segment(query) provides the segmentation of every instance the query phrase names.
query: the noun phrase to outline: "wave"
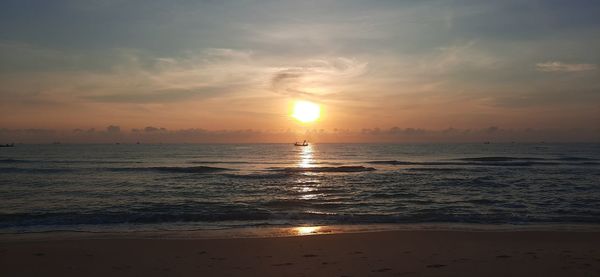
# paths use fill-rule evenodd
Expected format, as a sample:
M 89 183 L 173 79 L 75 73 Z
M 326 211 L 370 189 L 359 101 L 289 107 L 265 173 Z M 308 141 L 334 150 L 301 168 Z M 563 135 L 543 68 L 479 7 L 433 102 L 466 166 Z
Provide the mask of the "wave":
M 150 171 L 170 173 L 212 173 L 232 170 L 234 169 L 223 168 L 219 167 L 199 166 L 192 167 L 140 167 L 118 168 L 108 168 L 107 170 L 116 172 L 129 171 L 134 171 L 132 172 L 141 171 Z
M 121 224 L 150 224 L 173 223 L 203 223 L 236 222 L 241 225 L 248 224 L 255 224 L 256 221 L 275 222 L 282 224 L 294 224 L 313 223 L 336 224 L 401 223 L 464 223 L 487 224 L 521 224 L 544 223 L 581 223 L 596 224 L 600 223 L 600 214 L 579 212 L 559 214 L 557 210 L 553 215 L 542 215 L 534 217 L 525 213 L 515 213 L 508 211 L 499 211 L 492 213 L 469 213 L 454 209 L 442 208 L 425 209 L 408 213 L 406 211 L 385 213 L 355 213 L 321 212 L 317 210 L 289 211 L 270 211 L 262 209 L 246 209 L 239 209 L 216 211 L 175 211 L 146 213 L 142 212 L 105 212 L 83 213 L 64 213 L 56 212 L 29 214 L 24 213 L 6 214 L 0 214 L 0 230 L 4 228 L 32 228 L 44 226 L 50 227 L 87 225 L 106 226 Z M 272 203 L 279 205 L 283 203 Z
M 6 159 L 0 159 L 0 163 L 27 163 L 36 162 L 34 161 L 28 160 L 24 160 L 8 158 Z
M 391 160 L 384 160 L 368 161 L 365 163 L 380 165 L 396 165 L 419 166 L 417 165 L 426 166 L 524 166 L 545 165 L 549 166 L 558 165 L 599 165 L 600 161 L 596 163 L 594 159 L 582 158 L 574 158 L 554 160 L 550 159 L 525 157 L 527 158 L 501 157 L 478 157 L 474 158 L 464 158 L 454 159 L 454 161 L 437 161 L 415 162 Z
M 546 164 L 557 164 L 555 163 L 547 163 L 522 161 L 508 162 L 503 162 L 499 163 L 495 162 L 480 162 L 476 161 L 472 162 L 463 162 L 441 161 L 415 162 L 399 161 L 392 160 L 388 161 L 368 161 L 367 163 L 373 164 L 386 165 L 412 165 L 435 166 L 462 166 L 466 165 L 489 166 L 517 165 L 525 166 L 523 165 Z
M 597 159 L 582 157 L 573 157 L 569 156 L 567 157 L 562 157 L 558 158 L 558 160 L 567 161 L 600 161 Z
M 369 195 L 367 196 L 375 198 L 396 199 L 403 198 L 410 199 L 415 198 L 419 196 L 419 195 L 412 193 L 400 193 L 396 192 L 392 193 L 378 192 L 374 193 L 367 194 Z
M 285 199 L 281 200 L 273 200 L 263 203 L 263 206 L 271 208 L 303 208 L 310 207 L 311 205 L 309 201 L 296 199 Z
M 0 159 L 0 164 L 3 163 L 44 163 L 51 164 L 55 163 L 62 164 L 66 163 L 83 164 L 131 164 L 138 164 L 145 163 L 141 161 L 121 160 L 31 160 L 15 159 L 9 158 L 7 159 Z
M 382 160 L 368 161 L 367 163 L 373 164 L 394 165 L 483 165 L 498 165 L 507 164 L 507 162 L 516 162 L 521 163 L 528 162 L 532 164 L 536 161 L 545 161 L 548 159 L 525 157 L 527 158 L 504 157 L 474 157 L 472 158 L 462 158 L 452 159 L 455 161 L 436 161 L 414 162 L 407 161 L 389 160 Z M 544 162 L 536 162 L 539 163 L 546 163 Z
M 269 219 L 269 213 L 258 211 L 251 212 L 239 211 L 228 211 L 224 212 L 174 212 L 152 213 L 120 212 L 88 213 L 52 213 L 30 214 L 8 214 L 0 215 L 0 228 L 32 226 L 57 225 L 91 225 L 124 224 L 157 223 L 182 222 L 201 222 L 234 221 L 261 220 Z
M 237 179 L 274 179 L 287 178 L 292 176 L 292 175 L 288 173 L 283 172 L 281 173 L 258 173 L 240 174 L 236 174 L 226 173 L 220 175 L 222 176 Z
M 371 164 L 375 164 L 392 165 L 413 165 L 418 164 L 420 163 L 412 162 L 403 161 L 391 160 L 380 160 L 376 161 L 367 161 L 367 163 Z
M 468 161 L 489 162 L 500 162 L 519 161 L 539 161 L 548 160 L 544 158 L 530 157 L 514 157 L 494 156 L 490 156 L 486 157 L 471 157 L 454 159 L 457 160 Z
M 40 161 L 38 162 L 51 163 L 67 163 L 86 164 L 142 164 L 145 162 L 141 161 L 121 160 L 51 160 L 47 161 Z
M 194 164 L 248 164 L 251 162 L 245 161 L 191 161 L 187 163 Z
M 471 169 L 463 168 L 451 168 L 443 167 L 445 168 L 433 167 L 423 167 L 419 168 L 408 168 L 405 170 L 412 171 L 426 171 L 424 172 L 431 171 L 448 172 L 459 171 L 469 170 Z
M 563 164 L 559 162 L 563 161 L 572 162 L 593 162 L 600 161 L 596 159 L 584 157 L 577 157 L 571 156 L 555 158 L 526 157 L 513 157 L 493 156 L 488 157 L 473 157 L 454 159 L 464 161 L 485 162 L 498 162 L 502 163 L 509 162 L 524 162 L 522 161 L 530 162 L 536 164 Z M 580 163 L 574 163 L 577 164 L 582 164 Z M 559 161 L 558 163 L 555 161 Z
M 600 165 L 600 162 L 580 162 L 582 163 L 577 163 L 577 165 Z
M 271 170 L 284 172 L 291 173 L 328 173 L 349 172 L 364 172 L 373 171 L 377 169 L 371 167 L 357 166 L 338 166 L 336 167 L 298 167 L 276 168 L 271 168 Z
M 15 173 L 36 174 L 45 174 L 64 173 L 73 172 L 74 170 L 73 169 L 61 168 L 23 168 L 12 167 L 8 168 L 0 168 L 0 173 Z
M 104 168 L 98 168 L 98 170 L 102 170 L 114 172 L 146 172 L 150 171 L 152 172 L 175 173 L 214 173 L 233 170 L 234 169 L 204 166 L 195 166 L 193 167 L 126 167 Z M 85 168 L 33 168 L 11 167 L 0 167 L 0 173 L 14 173 L 37 174 L 43 174 L 66 173 L 84 170 L 88 170 Z

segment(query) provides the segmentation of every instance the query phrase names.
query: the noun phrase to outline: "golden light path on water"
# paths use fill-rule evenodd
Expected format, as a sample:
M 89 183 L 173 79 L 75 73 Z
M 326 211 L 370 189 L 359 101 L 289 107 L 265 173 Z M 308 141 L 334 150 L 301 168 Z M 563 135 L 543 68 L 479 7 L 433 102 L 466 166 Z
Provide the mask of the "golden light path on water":
M 311 200 L 316 199 L 325 195 L 318 193 L 318 188 L 320 184 L 319 180 L 311 176 L 316 173 L 305 172 L 300 174 L 297 180 L 295 181 L 296 185 L 294 188 L 299 195 L 299 200 Z M 310 143 L 308 146 L 301 146 L 298 152 L 298 158 L 297 167 L 302 168 L 308 168 L 315 167 L 314 148 Z
M 293 187 L 297 194 L 297 199 L 303 201 L 317 201 L 322 198 L 327 197 L 325 193 L 320 192 L 321 183 L 317 175 L 320 173 L 310 172 L 305 172 L 299 174 Z M 297 162 L 296 164 L 298 168 L 309 168 L 316 167 L 319 162 L 317 159 L 318 155 L 315 155 L 316 148 L 311 144 L 299 147 L 297 151 Z M 301 226 L 299 227 L 295 227 L 290 230 L 293 235 L 306 235 L 319 234 L 324 232 L 323 226 Z M 311 213 L 320 214 L 324 211 L 309 210 L 305 210 L 304 213 Z
M 293 230 L 296 234 L 297 235 L 308 235 L 315 234 L 319 233 L 319 232 L 322 227 L 323 226 L 300 226 L 302 227 L 297 227 L 293 228 Z
M 307 145 L 309 146 L 301 146 L 301 149 L 299 153 L 299 158 L 298 167 L 303 168 L 314 167 L 313 149 L 311 144 Z

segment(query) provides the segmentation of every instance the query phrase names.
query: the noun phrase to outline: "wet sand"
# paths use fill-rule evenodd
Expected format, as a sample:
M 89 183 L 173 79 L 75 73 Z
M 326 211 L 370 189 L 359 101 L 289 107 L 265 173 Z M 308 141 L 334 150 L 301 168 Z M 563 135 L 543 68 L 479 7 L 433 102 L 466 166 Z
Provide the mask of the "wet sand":
M 467 231 L 386 231 L 382 232 L 352 233 L 267 238 L 186 239 L 139 238 L 134 235 L 124 238 L 52 238 L 29 240 L 0 237 L 0 276 L 7 276 L 600 276 L 600 232 L 536 231 L 471 232 Z

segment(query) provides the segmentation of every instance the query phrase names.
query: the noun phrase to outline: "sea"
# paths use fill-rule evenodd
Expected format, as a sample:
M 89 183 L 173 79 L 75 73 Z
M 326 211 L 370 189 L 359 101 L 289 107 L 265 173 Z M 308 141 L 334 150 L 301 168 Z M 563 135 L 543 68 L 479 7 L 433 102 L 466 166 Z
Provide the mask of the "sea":
M 462 224 L 494 226 L 581 225 L 595 226 L 600 224 L 600 144 L 523 144 L 517 143 L 495 144 L 315 144 L 296 146 L 289 144 L 187 144 L 21 145 L 0 148 L 0 232 L 13 234 L 60 231 L 101 232 L 179 230 L 221 230 L 229 228 L 328 225 L 394 224 Z

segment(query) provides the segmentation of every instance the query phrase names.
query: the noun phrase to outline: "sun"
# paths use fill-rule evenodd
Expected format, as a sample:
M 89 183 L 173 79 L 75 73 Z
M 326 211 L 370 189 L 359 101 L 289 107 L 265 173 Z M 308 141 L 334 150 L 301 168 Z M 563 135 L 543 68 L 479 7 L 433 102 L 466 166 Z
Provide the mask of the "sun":
M 295 102 L 292 116 L 298 120 L 305 123 L 310 122 L 317 120 L 320 116 L 320 106 L 314 103 L 302 100 L 300 100 Z

